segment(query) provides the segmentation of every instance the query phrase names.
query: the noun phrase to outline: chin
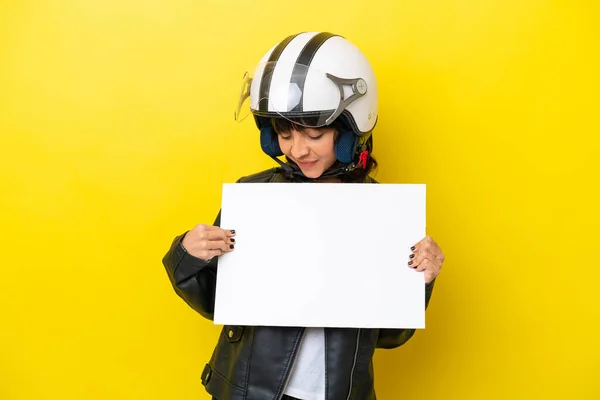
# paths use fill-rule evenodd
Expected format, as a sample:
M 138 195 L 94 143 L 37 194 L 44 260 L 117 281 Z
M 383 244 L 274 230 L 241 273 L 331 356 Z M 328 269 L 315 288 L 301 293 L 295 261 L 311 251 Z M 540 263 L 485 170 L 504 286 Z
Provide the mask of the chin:
M 315 179 L 320 177 L 323 173 L 323 171 L 316 171 L 312 170 L 310 171 L 306 171 L 302 170 L 302 173 L 308 178 Z

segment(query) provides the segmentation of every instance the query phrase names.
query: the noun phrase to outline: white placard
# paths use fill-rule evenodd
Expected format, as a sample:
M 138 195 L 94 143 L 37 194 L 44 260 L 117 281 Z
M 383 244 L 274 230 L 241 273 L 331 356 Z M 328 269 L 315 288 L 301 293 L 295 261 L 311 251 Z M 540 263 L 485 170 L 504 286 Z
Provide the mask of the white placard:
M 236 230 L 235 250 L 220 257 L 218 266 L 214 320 L 215 324 L 261 326 L 345 327 L 363 328 L 425 328 L 424 272 L 417 272 L 407 266 L 410 247 L 425 237 L 426 217 L 426 187 L 422 184 L 264 183 L 223 184 L 221 228 Z

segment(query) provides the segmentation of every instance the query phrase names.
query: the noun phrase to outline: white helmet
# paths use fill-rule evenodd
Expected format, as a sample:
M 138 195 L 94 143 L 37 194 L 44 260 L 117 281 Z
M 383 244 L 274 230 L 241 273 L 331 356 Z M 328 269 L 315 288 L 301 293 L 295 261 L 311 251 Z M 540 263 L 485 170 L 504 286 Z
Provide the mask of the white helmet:
M 298 167 L 293 171 L 276 157 L 283 155 L 271 123 L 271 118 L 285 118 L 296 124 L 312 128 L 328 126 L 335 122 L 339 133 L 335 145 L 336 158 L 343 165 L 327 171 L 322 176 L 345 174 L 360 166 L 367 168 L 369 155 L 372 150 L 372 131 L 378 119 L 378 89 L 374 72 L 365 56 L 358 48 L 341 36 L 325 32 L 309 32 L 289 36 L 268 51 L 256 67 L 245 74 L 235 119 L 241 121 L 251 113 L 261 133 L 261 146 L 264 152 L 281 165 L 284 170 L 302 175 Z
M 258 119 L 262 117 L 270 118 L 283 117 L 308 127 L 320 127 L 330 125 L 339 115 L 344 115 L 355 134 L 360 136 L 369 134 L 376 124 L 378 115 L 378 88 L 374 72 L 366 57 L 357 47 L 341 36 L 325 32 L 309 32 L 289 36 L 268 51 L 260 61 L 258 65 L 245 75 L 242 93 L 235 116 L 236 120 L 243 120 L 250 112 Z M 244 107 L 244 103 L 249 99 L 249 107 Z

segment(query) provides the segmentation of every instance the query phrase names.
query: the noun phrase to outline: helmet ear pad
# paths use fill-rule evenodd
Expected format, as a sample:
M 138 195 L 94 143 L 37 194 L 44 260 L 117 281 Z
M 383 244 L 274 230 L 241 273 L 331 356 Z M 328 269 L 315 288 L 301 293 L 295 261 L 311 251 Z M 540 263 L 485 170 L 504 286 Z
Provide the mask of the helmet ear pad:
M 283 154 L 280 148 L 277 135 L 274 132 L 272 126 L 268 125 L 263 125 L 260 129 L 260 142 L 262 150 L 269 156 L 274 157 L 282 156 Z
M 344 164 L 348 164 L 352 163 L 358 142 L 359 137 L 351 130 L 345 129 L 339 131 L 337 141 L 336 139 L 335 148 L 334 147 L 336 157 L 340 162 Z

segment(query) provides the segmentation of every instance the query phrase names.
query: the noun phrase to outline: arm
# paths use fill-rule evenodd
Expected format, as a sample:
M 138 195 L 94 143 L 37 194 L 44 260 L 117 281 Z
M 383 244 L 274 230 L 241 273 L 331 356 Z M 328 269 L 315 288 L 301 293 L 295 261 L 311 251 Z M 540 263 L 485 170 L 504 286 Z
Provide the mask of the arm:
M 376 347 L 381 348 L 389 349 L 398 347 L 406 343 L 415 333 L 415 329 L 380 329 Z M 435 282 L 435 279 L 425 286 L 425 309 L 427 309 L 432 293 Z
M 217 268 L 218 264 L 218 256 L 215 256 L 208 262 L 189 253 L 182 244 L 183 239 L 190 234 L 186 241 L 186 246 L 195 231 L 193 230 L 175 238 L 169 250 L 162 260 L 175 292 L 193 309 L 209 320 L 213 320 L 214 312 Z M 271 169 L 246 177 L 241 178 L 235 183 L 256 182 L 270 182 L 277 178 L 276 169 Z M 220 228 L 221 213 L 220 211 L 213 225 Z M 194 251 L 192 246 L 187 249 L 198 256 L 198 248 Z M 231 251 L 225 247 L 225 252 Z
M 200 259 L 188 253 L 181 243 L 187 232 L 175 238 L 169 250 L 164 257 L 162 261 L 175 292 L 193 309 L 209 320 L 213 320 L 214 308 L 218 257 L 215 257 L 209 262 Z M 214 223 L 215 226 L 220 226 L 220 211 Z

